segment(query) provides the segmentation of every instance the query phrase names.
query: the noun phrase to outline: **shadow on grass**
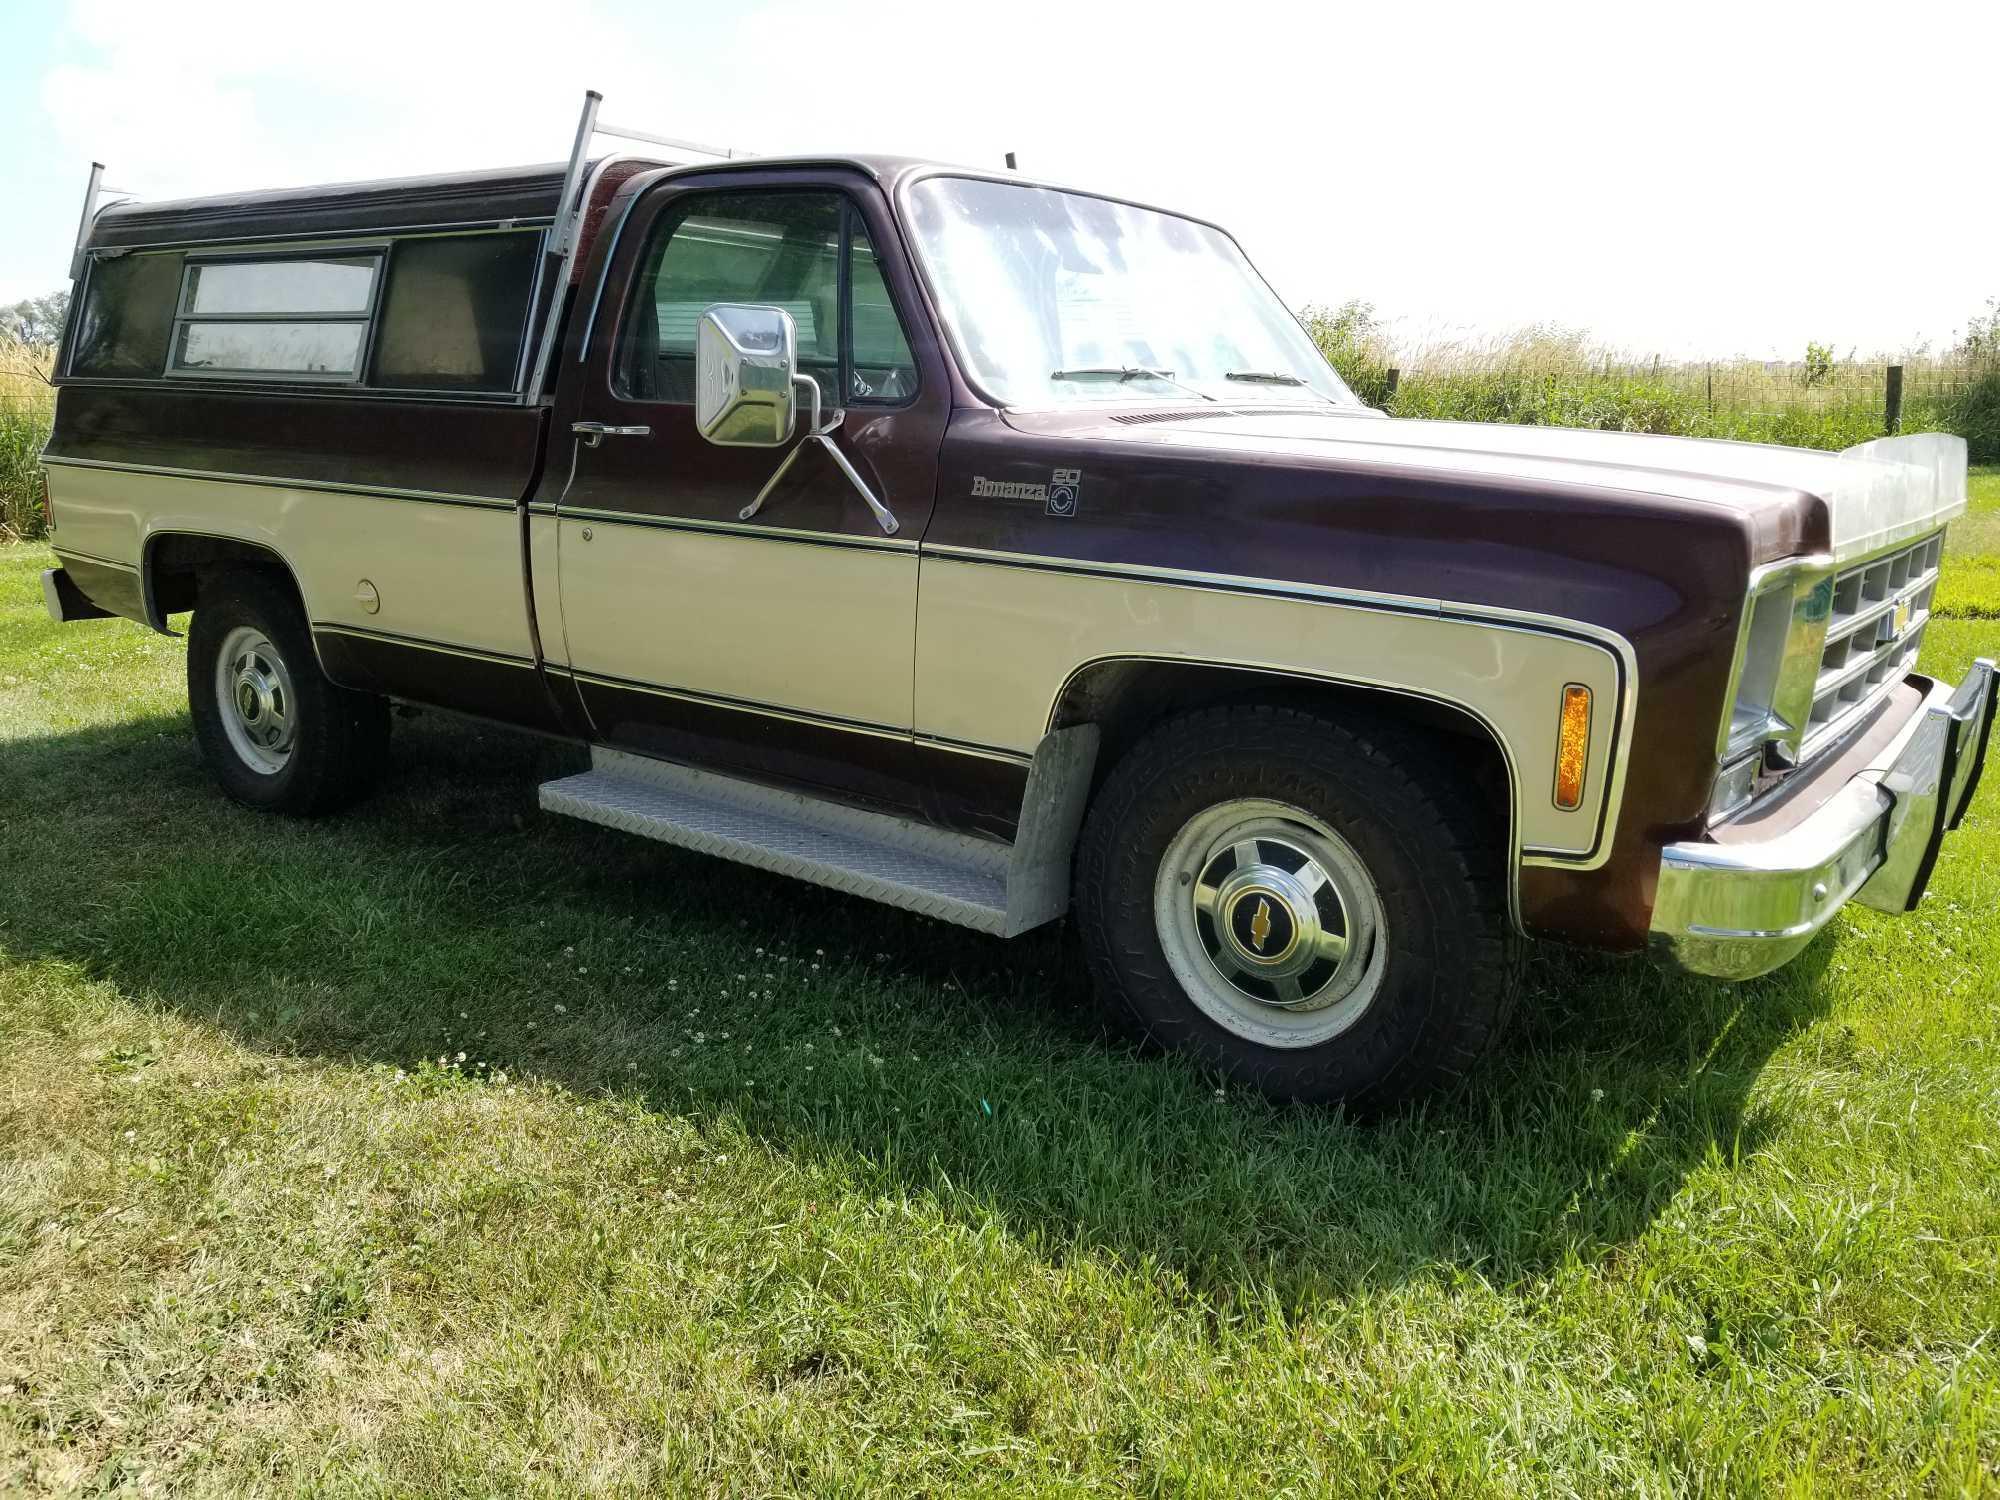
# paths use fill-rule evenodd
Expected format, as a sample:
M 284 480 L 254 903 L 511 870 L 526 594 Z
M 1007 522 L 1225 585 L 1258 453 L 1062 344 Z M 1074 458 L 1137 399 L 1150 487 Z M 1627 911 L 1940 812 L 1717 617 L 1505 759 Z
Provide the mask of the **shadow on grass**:
M 213 1025 L 263 1051 L 408 1069 L 458 1050 L 498 1068 L 749 1136 L 842 1191 L 928 1199 L 967 1224 L 994 1223 L 1048 1259 L 1111 1251 L 1223 1309 L 1255 1294 L 1295 1309 L 1433 1274 L 1471 1274 L 1511 1286 L 1610 1255 L 1645 1231 L 1696 1165 L 1755 1153 L 1776 1126 L 1745 1101 L 1771 1051 L 1823 1009 L 1827 941 L 1774 979 L 1735 988 L 1665 977 L 1644 965 L 1552 952 L 1533 958 L 1514 1035 L 1462 1095 L 1384 1122 L 1354 1123 L 1332 1111 L 1272 1106 L 1169 1059 L 1141 1058 L 1102 1037 L 1079 966 L 1060 930 L 1004 943 L 757 872 L 538 814 L 535 783 L 581 765 L 580 751 L 438 716 L 399 723 L 396 768 L 381 794 L 342 818 L 304 825 L 227 804 L 196 762 L 185 717 L 163 716 L 9 745 L 0 792 L 0 954 L 77 962 L 133 999 Z

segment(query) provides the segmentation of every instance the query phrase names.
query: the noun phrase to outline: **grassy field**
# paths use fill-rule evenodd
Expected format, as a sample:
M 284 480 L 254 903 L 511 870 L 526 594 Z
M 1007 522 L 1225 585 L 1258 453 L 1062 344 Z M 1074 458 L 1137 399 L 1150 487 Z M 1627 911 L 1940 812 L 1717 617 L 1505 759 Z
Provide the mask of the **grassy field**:
M 45 524 L 40 505 L 39 454 L 48 437 L 53 411 L 53 390 L 45 381 L 50 366 L 47 356 L 0 341 L 0 544 L 41 536 Z
M 693 1493 L 1631 1494 L 2000 1492 L 2000 780 L 1990 779 L 1916 917 L 1848 914 L 1791 969 L 1743 987 L 1668 978 L 1642 965 L 1539 953 L 1516 1033 L 1465 1097 L 1377 1126 L 1269 1103 L 1103 1043 L 1060 937 L 1001 942 L 536 813 L 533 786 L 576 755 L 431 716 L 400 722 L 397 771 L 384 793 L 341 820 L 300 826 L 226 804 L 194 760 L 178 643 L 121 622 L 49 626 L 35 585 L 43 548 L 0 548 L 0 1492 Z M 2000 647 L 2000 475 L 1987 474 L 1952 565 L 1989 568 L 1931 628 L 1925 666 L 1951 676 Z

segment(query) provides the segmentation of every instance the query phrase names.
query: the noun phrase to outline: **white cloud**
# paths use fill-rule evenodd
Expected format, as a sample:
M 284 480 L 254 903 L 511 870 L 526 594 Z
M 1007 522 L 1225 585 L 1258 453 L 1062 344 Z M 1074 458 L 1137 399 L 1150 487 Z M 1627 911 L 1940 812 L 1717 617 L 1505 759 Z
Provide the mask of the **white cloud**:
M 1199 212 L 1231 227 L 1292 301 L 1369 297 L 1414 327 L 1559 321 L 1667 352 L 1795 349 L 1808 337 L 1887 347 L 1922 333 L 1939 340 L 2000 285 L 2000 209 L 1985 188 L 1991 132 L 1985 93 L 1959 76 L 2000 41 L 2000 7 L 1908 0 L 1885 27 L 1878 7 L 1831 0 L 1689 0 L 1669 9 L 1566 0 L 1533 4 L 1092 5 L 1086 0 L 1011 0 L 1007 6 L 786 0 L 736 11 L 598 0 L 447 4 L 370 0 L 310 9 L 241 1 L 72 0 L 72 59 L 46 71 L 41 95 L 66 149 L 108 161 L 111 180 L 151 197 L 553 159 L 565 152 L 583 88 L 601 88 L 610 118 L 680 136 L 782 150 L 880 149 L 995 164 L 1012 148 L 1029 170 Z

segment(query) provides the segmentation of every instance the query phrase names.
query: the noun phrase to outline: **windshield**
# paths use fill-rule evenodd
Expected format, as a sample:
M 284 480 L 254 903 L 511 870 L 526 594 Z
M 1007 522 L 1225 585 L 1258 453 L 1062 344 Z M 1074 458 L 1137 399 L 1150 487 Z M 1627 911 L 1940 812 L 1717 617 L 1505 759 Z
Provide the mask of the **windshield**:
M 1154 397 L 1214 399 L 1232 404 L 1319 402 L 1361 409 L 1288 310 L 1222 231 L 1184 218 L 1081 194 L 980 179 L 932 176 L 909 189 L 912 227 L 946 320 L 974 382 L 1003 405 L 1030 408 Z

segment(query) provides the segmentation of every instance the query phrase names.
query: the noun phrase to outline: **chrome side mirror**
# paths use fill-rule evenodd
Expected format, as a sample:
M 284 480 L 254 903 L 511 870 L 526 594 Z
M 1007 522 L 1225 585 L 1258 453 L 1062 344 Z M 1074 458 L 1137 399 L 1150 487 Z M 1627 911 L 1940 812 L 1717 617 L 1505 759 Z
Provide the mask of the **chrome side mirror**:
M 791 439 L 796 423 L 797 331 L 792 314 L 775 305 L 713 304 L 699 316 L 696 331 L 696 418 L 698 430 L 709 442 L 726 446 L 780 446 Z

